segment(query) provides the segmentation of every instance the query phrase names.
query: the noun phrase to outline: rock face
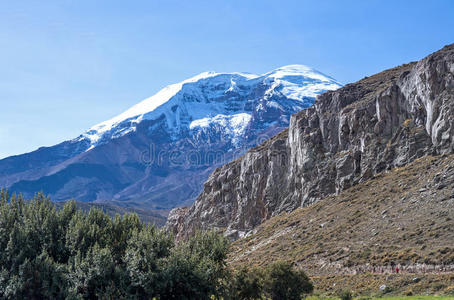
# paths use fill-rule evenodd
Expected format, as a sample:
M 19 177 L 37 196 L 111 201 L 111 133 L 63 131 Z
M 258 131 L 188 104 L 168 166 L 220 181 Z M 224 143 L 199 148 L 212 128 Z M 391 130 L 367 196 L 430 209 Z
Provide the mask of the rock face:
M 454 152 L 454 45 L 450 45 L 418 62 L 400 66 L 364 79 L 335 91 L 325 93 L 317 98 L 315 105 L 292 116 L 288 129 L 248 152 L 242 157 L 216 170 L 208 179 L 201 194 L 189 209 L 172 211 L 166 226 L 180 238 L 198 229 L 218 228 L 226 230 L 226 234 L 235 239 L 244 235 L 267 219 L 284 211 L 291 211 L 299 207 L 306 206 L 329 195 L 338 193 L 381 172 L 405 165 L 424 155 Z
M 0 187 L 9 187 L 10 191 L 23 193 L 27 197 L 32 197 L 34 193 L 42 191 L 56 201 L 75 199 L 81 202 L 107 202 L 122 206 L 160 210 L 162 214 L 175 207 L 191 204 L 200 193 L 204 183 L 214 169 L 244 154 L 247 150 L 288 127 L 291 115 L 313 104 L 316 96 L 327 90 L 337 89 L 341 86 L 337 81 L 311 68 L 300 65 L 289 65 L 261 75 L 245 73 L 224 73 L 206 72 L 179 83 L 168 86 L 153 96 L 137 104 L 118 116 L 92 127 L 78 137 L 55 146 L 41 149 L 33 152 L 0 160 Z
M 309 206 L 275 216 L 264 222 L 245 238 L 237 240 L 232 246 L 232 252 L 229 256 L 229 263 L 238 266 L 266 266 L 277 260 L 287 259 L 294 262 L 311 276 L 331 276 L 335 274 L 382 273 L 392 271 L 390 262 L 398 265 L 402 272 L 426 273 L 435 271 L 454 272 L 454 233 L 452 229 L 454 225 L 454 154 L 433 156 L 429 155 L 419 158 L 403 167 L 395 168 L 388 172 L 383 172 L 372 179 L 361 183 L 338 194 L 329 196 Z

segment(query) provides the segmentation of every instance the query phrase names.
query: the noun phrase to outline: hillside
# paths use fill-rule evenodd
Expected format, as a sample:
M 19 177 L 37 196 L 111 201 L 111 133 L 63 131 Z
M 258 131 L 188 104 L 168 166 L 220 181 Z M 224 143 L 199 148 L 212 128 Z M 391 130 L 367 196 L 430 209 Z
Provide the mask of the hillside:
M 454 291 L 454 229 L 454 155 L 423 157 L 406 166 L 382 173 L 367 181 L 350 188 L 335 196 L 330 196 L 310 206 L 274 217 L 257 227 L 250 236 L 235 241 L 229 260 L 234 266 L 242 265 L 263 266 L 277 260 L 286 260 L 295 262 L 312 276 L 320 290 L 336 291 L 334 284 L 366 293 L 379 290 L 380 285 L 386 284 L 395 290 L 402 293 L 413 289 L 413 293 L 423 294 L 427 289 L 432 293 Z M 394 275 L 390 279 L 386 273 L 392 273 L 392 265 L 399 265 L 401 276 Z M 417 284 L 412 284 L 412 278 L 421 277 L 425 279 Z M 439 290 L 433 289 L 438 281 Z
M 372 270 L 373 266 L 390 267 L 391 263 L 407 265 L 423 264 L 432 265 L 450 265 L 454 272 L 454 191 L 454 155 L 421 158 L 406 166 L 378 175 L 372 179 L 350 188 L 336 196 L 330 196 L 310 206 L 274 217 L 257 227 L 251 235 L 235 242 L 234 251 L 231 256 L 232 263 L 247 263 L 261 265 L 279 258 L 285 258 L 296 262 L 315 275 L 334 273 L 354 273 L 363 270 Z

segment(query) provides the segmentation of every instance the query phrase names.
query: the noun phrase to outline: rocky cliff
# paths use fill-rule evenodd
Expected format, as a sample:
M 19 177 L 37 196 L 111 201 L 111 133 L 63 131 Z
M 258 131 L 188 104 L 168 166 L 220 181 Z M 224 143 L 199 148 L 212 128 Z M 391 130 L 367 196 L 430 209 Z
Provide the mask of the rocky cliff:
M 233 238 L 241 237 L 272 216 L 307 205 L 374 177 L 378 173 L 402 166 L 428 154 L 453 153 L 454 115 L 454 43 L 417 62 L 406 64 L 363 79 L 333 92 L 327 92 L 317 98 L 315 105 L 292 116 L 288 129 L 248 152 L 240 158 L 216 170 L 205 183 L 203 191 L 191 207 L 173 210 L 166 226 L 179 237 L 183 237 L 197 229 L 222 228 Z

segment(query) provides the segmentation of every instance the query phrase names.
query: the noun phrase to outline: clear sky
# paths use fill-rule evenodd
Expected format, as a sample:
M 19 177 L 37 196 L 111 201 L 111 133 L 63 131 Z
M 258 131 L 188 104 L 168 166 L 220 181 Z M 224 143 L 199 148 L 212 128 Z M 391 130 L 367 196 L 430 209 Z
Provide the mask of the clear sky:
M 352 82 L 390 67 L 419 59 L 444 46 L 454 42 L 454 0 L 419 1 L 415 0 L 297 1 L 274 0 L 176 1 L 171 0 L 155 1 L 77 0 L 31 1 L 0 1 L 0 157 L 31 151 L 41 146 L 48 146 L 77 136 L 89 127 L 119 114 L 132 105 L 152 95 L 166 85 L 180 81 L 204 71 L 263 73 L 287 64 L 305 64 L 334 77 L 343 83 Z

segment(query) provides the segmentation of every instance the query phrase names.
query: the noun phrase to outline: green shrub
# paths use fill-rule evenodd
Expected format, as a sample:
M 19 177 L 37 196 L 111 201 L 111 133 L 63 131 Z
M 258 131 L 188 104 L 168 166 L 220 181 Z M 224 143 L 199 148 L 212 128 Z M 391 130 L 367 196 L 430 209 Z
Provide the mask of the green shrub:
M 282 300 L 286 299 L 291 300 L 299 300 L 303 295 L 313 292 L 313 286 L 306 274 L 303 271 L 295 269 L 292 263 L 280 261 L 269 266 L 266 271 L 264 285 L 264 289 L 269 297 L 274 300 Z
M 245 300 L 260 299 L 262 298 L 263 290 L 263 275 L 261 270 L 255 268 L 250 270 L 244 266 L 234 273 L 231 280 L 229 288 L 229 298 L 234 299 Z
M 342 300 L 352 300 L 353 298 L 351 291 L 347 290 L 342 290 L 338 292 L 338 297 Z

